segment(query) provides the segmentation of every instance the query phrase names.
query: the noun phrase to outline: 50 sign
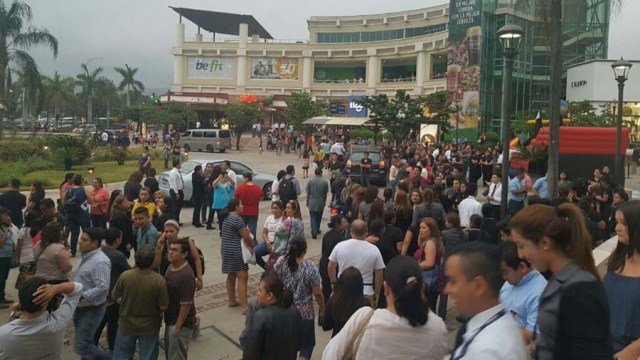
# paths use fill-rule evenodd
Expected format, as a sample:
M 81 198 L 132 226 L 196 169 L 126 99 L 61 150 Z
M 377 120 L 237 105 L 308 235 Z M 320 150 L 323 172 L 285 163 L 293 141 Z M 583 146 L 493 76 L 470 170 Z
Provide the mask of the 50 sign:
M 277 79 L 294 80 L 298 79 L 299 68 L 298 59 L 282 57 L 283 58 L 253 58 L 251 61 L 251 79 Z

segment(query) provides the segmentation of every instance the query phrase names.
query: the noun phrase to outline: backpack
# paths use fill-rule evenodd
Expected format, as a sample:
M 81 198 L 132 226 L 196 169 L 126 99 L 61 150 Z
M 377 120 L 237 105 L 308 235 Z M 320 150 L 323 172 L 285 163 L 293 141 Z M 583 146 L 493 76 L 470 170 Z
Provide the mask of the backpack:
M 79 189 L 69 189 L 65 195 L 64 203 L 62 201 L 62 207 L 65 213 L 70 214 L 79 214 L 83 211 L 83 206 L 87 200 L 82 201 L 79 193 L 85 189 L 77 188 Z
M 297 193 L 292 178 L 283 177 L 278 185 L 278 194 L 282 203 L 284 207 L 288 201 L 297 199 Z

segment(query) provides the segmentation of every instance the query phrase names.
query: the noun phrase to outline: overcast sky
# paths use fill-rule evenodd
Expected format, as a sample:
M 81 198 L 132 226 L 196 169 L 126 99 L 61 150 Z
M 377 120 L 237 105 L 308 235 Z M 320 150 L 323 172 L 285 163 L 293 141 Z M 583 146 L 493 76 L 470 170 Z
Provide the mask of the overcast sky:
M 217 2 L 201 0 L 55 0 L 25 0 L 32 8 L 34 25 L 47 28 L 59 41 L 59 54 L 55 60 L 48 51 L 38 50 L 32 51 L 43 73 L 49 75 L 56 71 L 65 75 L 74 76 L 80 72 L 80 65 L 92 58 L 100 57 L 89 64 L 90 69 L 101 65 L 105 70 L 105 75 L 118 83 L 121 79 L 113 70 L 114 66 L 124 67 L 125 63 L 132 67 L 139 67 L 138 77 L 148 88 L 168 90 L 173 78 L 173 60 L 169 50 L 175 43 L 178 15 L 167 6 L 194 8 L 253 15 L 276 39 L 308 39 L 306 20 L 312 16 L 373 14 L 419 8 L 443 4 L 447 0 L 326 0 L 320 1 L 298 0 L 242 0 Z M 640 49 L 637 38 L 637 28 L 634 24 L 640 14 L 640 0 L 625 0 L 623 12 L 614 13 L 611 20 L 609 58 L 624 57 L 631 60 L 640 60 Z M 186 20 L 186 38 L 193 37 L 196 31 Z M 12 0 L 4 0 L 6 6 Z

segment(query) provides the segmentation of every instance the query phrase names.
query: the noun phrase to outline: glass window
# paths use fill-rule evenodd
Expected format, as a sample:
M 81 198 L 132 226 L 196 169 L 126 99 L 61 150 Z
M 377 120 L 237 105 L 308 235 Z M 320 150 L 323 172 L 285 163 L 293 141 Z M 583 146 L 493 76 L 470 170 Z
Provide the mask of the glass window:
M 222 138 L 230 138 L 230 131 L 228 130 L 219 130 L 219 137 Z
M 253 173 L 253 171 L 248 167 L 243 164 L 233 161 L 231 161 L 231 168 L 238 176 L 242 176 L 244 173 L 249 172 Z
M 192 133 L 192 137 L 195 138 L 200 138 L 202 137 L 202 133 L 204 132 L 201 131 L 193 131 Z
M 214 131 L 205 131 L 204 133 L 204 137 L 209 138 L 216 138 L 216 132 Z
M 191 173 L 197 165 L 202 165 L 198 162 L 194 161 L 187 161 L 183 162 L 181 167 L 180 172 L 186 174 Z
M 188 131 L 184 133 L 183 136 L 184 137 L 190 137 L 191 135 L 191 131 Z

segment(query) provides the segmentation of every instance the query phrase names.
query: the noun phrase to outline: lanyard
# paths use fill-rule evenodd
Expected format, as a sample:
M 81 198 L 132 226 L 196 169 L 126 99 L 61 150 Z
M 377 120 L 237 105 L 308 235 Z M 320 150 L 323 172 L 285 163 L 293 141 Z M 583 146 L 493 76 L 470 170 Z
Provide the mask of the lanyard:
M 462 343 L 460 351 L 458 355 L 452 358 L 454 360 L 458 360 L 464 357 L 470 345 L 478 334 L 486 328 L 498 320 L 506 314 L 506 310 L 502 309 L 497 313 L 495 314 L 474 332 L 467 340 Z

